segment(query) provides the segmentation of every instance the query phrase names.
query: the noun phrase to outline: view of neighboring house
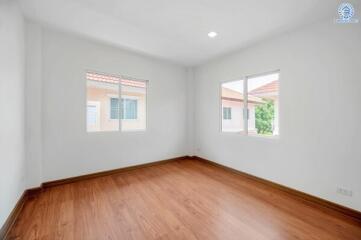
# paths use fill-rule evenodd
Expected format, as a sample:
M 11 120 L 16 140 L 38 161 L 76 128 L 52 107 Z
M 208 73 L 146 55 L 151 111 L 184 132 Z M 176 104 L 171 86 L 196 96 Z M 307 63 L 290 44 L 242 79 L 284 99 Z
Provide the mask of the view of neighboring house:
M 144 130 L 146 123 L 145 115 L 146 111 L 146 83 L 142 81 L 128 80 L 117 77 L 91 73 L 87 73 L 87 129 L 89 132 L 96 131 L 109 131 L 118 130 L 120 125 L 122 130 Z M 119 91 L 121 91 L 121 101 L 119 101 Z M 121 123 L 119 124 L 119 118 L 121 119 Z
M 222 130 L 226 132 L 239 132 L 243 131 L 244 127 L 243 115 L 244 103 L 244 99 L 243 94 L 233 90 L 223 87 L 222 90 L 222 107 L 223 113 Z M 262 99 L 257 97 L 252 97 L 248 99 L 249 118 L 248 127 L 248 131 L 251 132 L 256 131 L 255 124 L 255 105 L 263 103 Z
M 276 80 L 264 80 L 251 86 L 247 96 L 248 102 L 248 134 L 256 134 L 259 132 L 257 128 L 257 107 L 261 107 L 271 101 L 273 105 L 273 118 L 270 123 L 272 132 L 268 135 L 279 135 L 279 120 L 278 111 L 279 107 L 278 94 L 278 79 Z M 243 116 L 244 102 L 243 89 L 234 84 L 226 84 L 228 83 L 222 85 L 222 132 L 242 132 L 244 129 L 244 120 Z M 262 118 L 262 114 L 259 114 L 258 118 Z M 238 86 L 243 85 L 241 82 Z
M 274 110 L 274 116 L 272 124 L 272 134 L 274 135 L 278 135 L 279 133 L 279 80 L 275 80 L 271 82 L 261 86 L 249 92 L 249 96 L 257 97 L 263 99 L 264 101 L 271 100 L 273 104 Z

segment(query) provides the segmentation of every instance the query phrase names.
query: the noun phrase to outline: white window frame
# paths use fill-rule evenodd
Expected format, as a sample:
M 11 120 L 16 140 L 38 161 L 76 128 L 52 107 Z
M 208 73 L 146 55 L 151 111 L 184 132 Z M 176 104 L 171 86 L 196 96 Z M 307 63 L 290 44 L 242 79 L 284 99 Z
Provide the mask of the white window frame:
M 149 80 L 146 80 L 138 78 L 130 77 L 126 75 L 120 74 L 111 74 L 103 72 L 86 69 L 84 73 L 85 79 L 85 115 L 87 119 L 87 109 L 88 104 L 87 95 L 87 83 L 88 79 L 86 78 L 86 74 L 88 73 L 92 73 L 102 75 L 110 76 L 119 78 L 120 80 L 124 79 L 136 81 L 145 83 L 145 127 L 144 129 L 128 130 L 122 130 L 122 121 L 130 121 L 139 120 L 137 119 L 121 119 L 120 116 L 122 109 L 123 106 L 120 105 L 119 109 L 118 130 L 106 131 L 88 131 L 87 128 L 87 120 L 86 118 L 85 121 L 85 131 L 88 133 L 101 133 L 118 132 L 122 133 L 133 132 L 146 132 L 148 128 L 148 92 Z M 122 97 L 122 86 L 121 81 L 118 85 L 119 89 L 118 91 L 118 95 L 114 94 L 108 94 L 109 105 L 110 107 L 110 98 L 116 98 L 121 99 Z M 135 96 L 124 95 L 129 99 L 135 99 L 139 100 L 139 98 Z M 110 116 L 110 110 L 109 109 L 108 118 L 111 122 L 112 121 L 117 119 L 111 119 Z M 93 101 L 88 101 L 91 102 L 95 102 Z
M 219 115 L 219 132 L 222 134 L 243 135 L 243 136 L 260 138 L 267 139 L 279 139 L 281 134 L 281 128 L 279 124 L 278 129 L 278 135 L 269 135 L 271 136 L 266 135 L 252 134 L 253 135 L 248 134 L 248 118 L 249 120 L 248 111 L 248 79 L 250 79 L 266 75 L 269 75 L 278 73 L 278 80 L 280 83 L 281 73 L 279 69 L 258 74 L 244 75 L 246 76 L 233 80 L 221 81 L 219 85 L 219 110 L 220 108 Z M 244 99 L 243 112 L 243 130 L 238 132 L 223 131 L 222 127 L 223 117 L 222 92 L 222 85 L 230 82 L 234 82 L 236 81 L 243 81 L 243 95 Z M 281 84 L 279 83 L 278 96 L 278 100 L 280 104 L 281 101 Z M 281 118 L 280 115 L 280 105 L 278 105 L 278 112 L 279 122 Z

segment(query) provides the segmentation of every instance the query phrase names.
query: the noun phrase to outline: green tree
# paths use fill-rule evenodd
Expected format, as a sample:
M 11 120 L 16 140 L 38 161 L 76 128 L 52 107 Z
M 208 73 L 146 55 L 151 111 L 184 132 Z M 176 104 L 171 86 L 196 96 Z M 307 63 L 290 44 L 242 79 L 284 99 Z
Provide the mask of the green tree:
M 272 134 L 273 130 L 272 131 L 272 127 L 274 116 L 274 104 L 272 100 L 270 100 L 262 99 L 266 101 L 267 102 L 261 105 L 257 106 L 256 105 L 255 111 L 256 125 L 257 133 L 262 134 Z

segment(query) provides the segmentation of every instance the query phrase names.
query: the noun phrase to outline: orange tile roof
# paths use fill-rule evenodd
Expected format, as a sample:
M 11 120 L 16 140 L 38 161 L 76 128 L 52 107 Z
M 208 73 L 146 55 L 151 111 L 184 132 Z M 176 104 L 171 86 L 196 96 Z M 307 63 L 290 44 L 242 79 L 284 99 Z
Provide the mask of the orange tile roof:
M 127 79 L 122 79 L 119 77 L 106 75 L 94 73 L 86 73 L 86 79 L 89 80 L 114 84 L 118 84 L 120 80 L 121 82 L 121 84 L 127 86 L 137 87 L 144 88 L 146 87 L 146 83 L 142 81 L 131 80 Z
M 225 100 L 241 102 L 245 101 L 244 100 L 244 96 L 240 93 L 231 89 L 223 87 L 222 88 L 222 99 Z M 259 104 L 260 103 L 264 103 L 264 102 L 261 98 L 254 96 L 248 96 L 248 102 L 251 103 Z
M 269 93 L 278 92 L 279 87 L 279 83 L 278 79 L 267 84 L 257 88 L 249 92 L 249 94 L 256 95 L 268 94 Z

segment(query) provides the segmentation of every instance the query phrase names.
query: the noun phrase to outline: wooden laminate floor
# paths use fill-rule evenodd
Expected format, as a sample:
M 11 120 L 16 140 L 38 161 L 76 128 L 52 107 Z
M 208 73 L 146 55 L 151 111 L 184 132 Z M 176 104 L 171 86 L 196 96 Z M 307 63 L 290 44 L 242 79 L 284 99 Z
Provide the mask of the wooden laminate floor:
M 283 192 L 215 166 L 195 160 L 183 160 L 134 170 L 109 176 L 96 178 L 45 189 L 42 193 L 28 201 L 9 235 L 9 239 L 72 239 L 76 240 L 89 239 L 202 239 L 238 239 L 252 240 L 257 239 L 273 239 L 277 240 L 290 239 L 350 239 L 361 240 L 361 224 L 334 211 L 323 208 L 318 208 Z

